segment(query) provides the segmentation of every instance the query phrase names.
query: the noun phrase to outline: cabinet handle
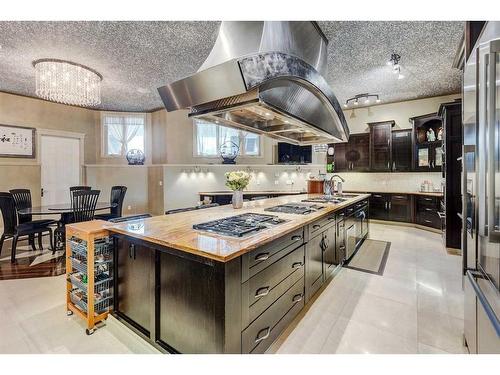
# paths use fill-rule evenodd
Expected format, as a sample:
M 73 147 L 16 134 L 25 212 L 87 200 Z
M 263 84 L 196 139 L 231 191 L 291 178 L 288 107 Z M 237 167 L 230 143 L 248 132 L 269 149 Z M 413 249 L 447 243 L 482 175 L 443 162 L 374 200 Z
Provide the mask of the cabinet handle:
M 258 261 L 263 261 L 268 259 L 269 257 L 269 253 L 259 253 L 259 254 L 255 256 L 255 260 Z
M 132 258 L 135 259 L 135 246 L 134 244 L 130 244 L 129 247 L 129 258 L 132 259 Z
M 314 226 L 313 224 L 313 229 L 319 229 L 321 226 L 322 225 L 316 224 Z
M 390 138 L 388 138 L 387 140 L 387 144 L 389 147 L 390 143 Z
M 292 264 L 292 269 L 298 269 L 303 267 L 303 263 L 301 262 L 296 262 Z
M 428 220 L 424 220 L 424 222 L 428 223 L 432 223 L 432 221 Z
M 394 161 L 393 163 L 393 168 L 394 172 L 396 170 L 396 166 Z
M 388 160 L 387 165 L 387 169 L 390 169 L 390 163 Z
M 256 291 L 255 298 L 259 298 L 268 295 L 270 290 L 269 286 L 267 286 L 265 287 L 260 288 Z
M 255 343 L 259 343 L 259 342 L 268 338 L 270 334 L 270 327 L 267 327 L 259 331 L 255 339 Z
M 290 238 L 294 241 L 298 241 L 302 240 L 302 236 L 300 235 L 295 235 Z
M 296 303 L 301 301 L 303 299 L 303 295 L 301 294 L 297 294 L 293 296 L 292 301 L 292 302 Z
M 376 194 L 374 194 L 373 197 L 381 198 L 383 196 Z
M 390 211 L 392 204 L 392 202 L 388 202 L 388 208 Z
M 327 221 L 328 219 L 328 221 L 335 220 L 335 216 L 329 216 L 331 217 L 328 217 Z

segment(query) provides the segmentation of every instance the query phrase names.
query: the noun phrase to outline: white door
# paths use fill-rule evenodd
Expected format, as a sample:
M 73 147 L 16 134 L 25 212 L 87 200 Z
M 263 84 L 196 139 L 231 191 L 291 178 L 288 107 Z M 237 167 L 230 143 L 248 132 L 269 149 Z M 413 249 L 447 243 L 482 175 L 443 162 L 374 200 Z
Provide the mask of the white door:
M 70 138 L 62 137 L 41 135 L 40 155 L 41 163 L 41 186 L 43 190 L 42 205 L 48 205 L 65 203 L 69 203 L 70 199 L 69 190 L 70 186 L 80 185 L 80 140 L 76 138 Z

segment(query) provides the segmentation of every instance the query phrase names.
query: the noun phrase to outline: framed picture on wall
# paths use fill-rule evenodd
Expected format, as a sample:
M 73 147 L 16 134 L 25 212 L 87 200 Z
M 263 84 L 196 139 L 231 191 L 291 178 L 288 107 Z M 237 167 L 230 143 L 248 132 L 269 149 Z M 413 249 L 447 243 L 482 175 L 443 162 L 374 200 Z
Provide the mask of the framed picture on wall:
M 36 129 L 27 127 L 0 124 L 0 157 L 27 158 L 35 158 L 35 133 Z

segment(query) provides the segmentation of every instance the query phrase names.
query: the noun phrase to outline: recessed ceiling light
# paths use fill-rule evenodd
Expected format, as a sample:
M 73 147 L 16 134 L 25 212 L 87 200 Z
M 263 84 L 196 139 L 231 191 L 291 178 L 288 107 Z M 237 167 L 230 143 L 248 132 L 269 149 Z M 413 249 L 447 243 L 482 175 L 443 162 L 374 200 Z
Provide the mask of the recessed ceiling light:
M 359 103 L 358 104 L 358 100 L 357 98 L 354 102 L 354 105 L 358 105 Z

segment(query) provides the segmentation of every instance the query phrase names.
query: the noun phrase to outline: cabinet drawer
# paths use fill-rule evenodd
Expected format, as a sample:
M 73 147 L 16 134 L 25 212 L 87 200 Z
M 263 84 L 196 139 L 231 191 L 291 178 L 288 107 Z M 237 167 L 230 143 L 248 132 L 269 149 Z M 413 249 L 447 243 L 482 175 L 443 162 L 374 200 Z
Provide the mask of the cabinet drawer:
M 410 196 L 405 194 L 395 194 L 391 195 L 391 201 L 404 202 L 409 202 L 410 200 Z
M 248 281 L 242 284 L 242 298 L 249 302 L 244 304 L 243 308 L 247 308 L 251 307 L 250 310 L 257 312 L 261 312 L 274 302 L 273 294 L 275 298 L 277 293 L 271 293 L 275 288 L 289 276 L 294 273 L 300 274 L 304 275 L 304 246 L 301 246 L 249 279 Z
M 300 228 L 295 231 L 284 236 L 270 243 L 242 256 L 242 282 L 247 280 L 276 261 L 288 252 L 293 249 L 300 246 L 304 243 L 304 232 L 303 228 Z
M 324 228 L 329 225 L 335 223 L 335 217 L 336 217 L 334 213 L 332 213 L 314 222 L 309 225 L 309 238 L 310 238 L 314 237 L 317 233 L 321 233 Z
M 433 211 L 435 212 L 419 212 L 416 219 L 417 223 L 418 224 L 431 227 L 438 229 L 442 228 L 441 227 L 441 221 L 438 215 L 436 210 Z
M 431 206 L 436 207 L 437 205 L 437 197 L 418 196 L 417 195 L 416 201 L 418 206 Z
M 252 294 L 247 290 L 249 282 L 248 280 L 243 286 L 243 296 L 248 296 L 248 299 L 243 301 L 242 312 L 242 326 L 246 327 L 261 314 L 293 285 L 300 279 L 304 277 L 304 268 L 302 267 L 292 272 L 292 273 L 276 285 L 269 287 L 265 286 L 260 290 L 254 290 Z M 264 296 L 258 297 L 259 294 L 263 294 Z
M 304 278 L 301 278 L 289 289 L 280 297 L 261 315 L 247 328 L 242 333 L 242 353 L 262 353 L 267 349 L 304 305 Z

